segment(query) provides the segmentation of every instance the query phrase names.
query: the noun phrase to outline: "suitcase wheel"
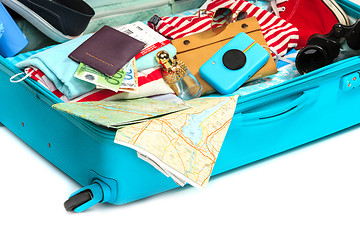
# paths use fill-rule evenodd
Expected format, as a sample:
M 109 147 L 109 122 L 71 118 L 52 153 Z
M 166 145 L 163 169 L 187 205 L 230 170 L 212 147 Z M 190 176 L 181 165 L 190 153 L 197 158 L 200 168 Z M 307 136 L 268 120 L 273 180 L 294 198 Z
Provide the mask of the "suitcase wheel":
M 66 211 L 71 212 L 72 212 L 77 208 L 93 199 L 93 196 L 91 191 L 90 190 L 86 190 L 70 197 L 64 204 Z
M 110 188 L 107 184 L 100 180 L 96 180 L 90 185 L 86 186 L 72 194 L 69 198 L 64 204 L 65 209 L 69 212 L 80 212 L 84 211 L 98 203 L 110 202 L 112 193 Z

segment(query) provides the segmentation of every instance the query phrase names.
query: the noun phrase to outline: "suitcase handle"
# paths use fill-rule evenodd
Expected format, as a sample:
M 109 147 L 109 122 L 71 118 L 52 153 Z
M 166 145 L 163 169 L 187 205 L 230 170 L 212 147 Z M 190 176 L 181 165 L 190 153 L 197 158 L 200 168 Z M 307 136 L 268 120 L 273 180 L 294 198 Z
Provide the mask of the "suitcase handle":
M 282 119 L 296 113 L 302 109 L 311 102 L 315 100 L 318 93 L 318 87 L 311 89 L 302 91 L 300 96 L 289 102 L 285 104 L 277 106 L 269 106 L 268 109 L 255 112 L 247 113 L 242 113 L 242 121 L 244 125 L 248 125 L 260 123 L 266 123 Z M 298 93 L 294 95 L 298 95 Z

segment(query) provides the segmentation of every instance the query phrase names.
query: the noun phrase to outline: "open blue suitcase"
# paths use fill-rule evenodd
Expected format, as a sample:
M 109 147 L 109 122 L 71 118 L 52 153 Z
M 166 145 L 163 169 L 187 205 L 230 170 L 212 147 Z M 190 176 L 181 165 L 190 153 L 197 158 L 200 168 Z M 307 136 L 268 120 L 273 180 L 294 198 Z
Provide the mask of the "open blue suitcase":
M 150 165 L 137 157 L 136 151 L 114 143 L 115 131 L 105 129 L 86 121 L 54 110 L 50 106 L 61 101 L 37 83 L 29 79 L 18 84 L 10 83 L 9 78 L 20 71 L 6 59 L 0 57 L 0 122 L 22 139 L 35 150 L 84 187 L 71 196 L 83 196 L 78 199 L 73 210 L 78 213 L 101 201 L 120 205 L 179 187 L 172 179 L 165 176 Z M 352 88 L 360 83 L 348 87 L 347 80 L 355 78 L 360 82 L 360 56 L 350 58 L 330 65 L 271 88 L 265 89 L 239 98 L 236 111 L 216 163 L 212 175 L 216 175 L 312 141 L 360 123 L 360 87 Z M 360 17 L 360 7 L 346 0 L 338 0 L 339 3 L 348 14 L 356 18 Z

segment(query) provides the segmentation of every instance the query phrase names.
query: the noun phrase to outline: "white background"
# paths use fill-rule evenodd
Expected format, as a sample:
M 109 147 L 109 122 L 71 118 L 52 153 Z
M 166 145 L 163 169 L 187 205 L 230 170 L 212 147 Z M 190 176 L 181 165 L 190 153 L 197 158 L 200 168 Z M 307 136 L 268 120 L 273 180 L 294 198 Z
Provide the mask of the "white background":
M 63 203 L 71 193 L 81 187 L 58 170 L 3 126 L 0 124 L 0 187 L 0 214 L 2 222 L 0 226 L 0 239 L 130 239 L 218 239 L 301 240 L 360 239 L 360 127 L 355 127 L 313 143 L 245 167 L 240 168 L 211 179 L 206 190 L 202 192 L 191 187 L 175 190 L 122 206 L 106 205 L 99 205 L 81 214 L 67 213 L 63 207 Z
M 360 5 L 360 0 L 349 0 L 352 2 L 356 4 Z

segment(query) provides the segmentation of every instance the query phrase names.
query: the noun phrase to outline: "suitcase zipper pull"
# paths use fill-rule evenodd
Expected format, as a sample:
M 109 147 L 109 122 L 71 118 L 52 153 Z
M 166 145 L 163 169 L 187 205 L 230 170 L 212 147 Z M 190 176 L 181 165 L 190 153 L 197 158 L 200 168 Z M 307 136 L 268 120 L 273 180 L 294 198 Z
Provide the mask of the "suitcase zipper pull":
M 33 69 L 28 70 L 30 69 L 28 68 L 23 72 L 21 72 L 12 76 L 11 78 L 10 76 L 10 82 L 14 83 L 18 83 L 23 81 L 27 78 L 31 76 L 34 71 Z M 13 80 L 19 76 L 21 75 L 25 75 L 23 77 L 17 80 Z

